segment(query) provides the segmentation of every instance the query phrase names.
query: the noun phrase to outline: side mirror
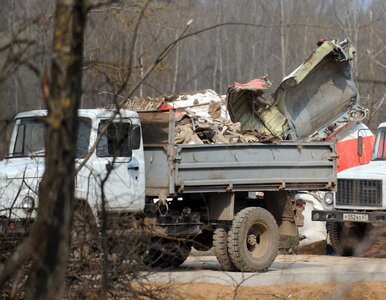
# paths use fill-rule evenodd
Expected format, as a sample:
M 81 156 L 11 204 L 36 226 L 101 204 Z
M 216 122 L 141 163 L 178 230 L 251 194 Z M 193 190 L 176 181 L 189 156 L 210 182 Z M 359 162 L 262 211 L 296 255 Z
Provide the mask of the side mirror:
M 131 129 L 130 138 L 130 148 L 133 150 L 139 149 L 140 148 L 141 140 L 141 127 L 138 125 L 132 125 Z
M 358 134 L 357 147 L 357 153 L 359 157 L 361 157 L 363 153 L 363 137 L 359 135 Z

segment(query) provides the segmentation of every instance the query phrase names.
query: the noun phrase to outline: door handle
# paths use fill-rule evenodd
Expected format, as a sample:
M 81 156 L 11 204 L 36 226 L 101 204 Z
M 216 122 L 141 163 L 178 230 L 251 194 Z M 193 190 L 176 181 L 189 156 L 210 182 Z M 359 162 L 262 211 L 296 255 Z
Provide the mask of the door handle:
M 128 166 L 128 170 L 139 170 L 139 166 Z
M 109 160 L 108 162 L 105 166 L 107 171 L 110 172 L 113 170 L 113 165 Z

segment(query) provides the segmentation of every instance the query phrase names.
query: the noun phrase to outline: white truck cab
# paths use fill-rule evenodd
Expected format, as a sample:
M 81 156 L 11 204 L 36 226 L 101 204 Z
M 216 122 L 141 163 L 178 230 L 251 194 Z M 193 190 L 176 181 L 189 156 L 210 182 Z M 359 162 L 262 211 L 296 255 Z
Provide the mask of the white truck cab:
M 333 194 L 329 193 L 326 194 L 325 205 L 326 210 L 313 210 L 312 215 L 312 221 L 327 221 L 327 227 L 330 234 L 331 243 L 336 253 L 340 255 L 362 255 L 367 245 L 363 245 L 359 251 L 358 246 L 369 234 L 374 227 L 378 227 L 386 225 L 386 123 L 381 123 L 378 127 L 372 154 L 371 161 L 367 164 L 344 170 L 337 175 L 338 179 L 337 192 Z M 363 141 L 362 137 L 358 137 L 358 153 L 362 153 Z
M 79 117 L 78 136 L 76 154 L 76 166 L 80 165 L 88 157 L 83 167 L 77 172 L 75 194 L 78 199 L 86 199 L 95 213 L 100 209 L 102 191 L 101 186 L 103 178 L 109 173 L 108 178 L 103 190 L 108 210 L 116 210 L 134 212 L 143 210 L 145 203 L 145 185 L 144 158 L 139 116 L 136 112 L 123 110 L 118 114 L 111 110 L 99 109 L 81 109 L 78 113 Z M 8 153 L 5 159 L 0 162 L 0 220 L 7 220 L 7 223 L 1 222 L 2 227 L 19 225 L 8 220 L 10 220 L 35 216 L 38 203 L 38 186 L 44 172 L 45 161 L 44 156 L 44 133 L 45 127 L 44 118 L 47 113 L 44 109 L 20 113 L 16 116 Z M 101 136 L 101 131 L 106 131 Z M 109 122 L 113 117 L 113 122 Z

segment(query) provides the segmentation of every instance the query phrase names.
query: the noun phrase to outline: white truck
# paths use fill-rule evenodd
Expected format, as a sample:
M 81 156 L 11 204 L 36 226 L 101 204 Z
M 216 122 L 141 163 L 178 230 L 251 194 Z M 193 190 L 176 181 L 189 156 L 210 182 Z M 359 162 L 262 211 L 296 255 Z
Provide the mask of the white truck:
M 347 125 L 341 131 L 330 136 L 327 140 L 336 140 L 337 166 L 337 173 L 339 178 L 339 173 L 349 168 L 351 168 L 369 163 L 371 158 L 374 141 L 374 136 L 368 127 L 364 124 L 360 122 L 356 122 Z M 326 241 L 327 237 L 327 230 L 325 222 L 313 222 L 311 219 L 311 214 L 312 210 L 324 210 L 325 205 L 327 210 L 331 210 L 331 205 L 324 202 L 325 192 L 306 192 L 296 195 L 296 200 L 303 203 L 305 208 L 303 212 L 304 220 L 304 226 L 298 229 L 301 236 L 301 240 L 299 244 L 299 249 L 305 246 L 322 241 Z M 359 156 L 358 149 L 358 137 L 363 142 L 363 152 L 362 150 Z M 327 194 L 330 199 L 332 194 Z
M 385 233 L 386 213 L 386 123 L 381 123 L 378 127 L 375 142 L 373 149 L 371 161 L 367 164 L 348 169 L 338 173 L 338 184 L 336 193 L 327 193 L 325 197 L 325 205 L 326 210 L 313 210 L 312 215 L 312 221 L 327 221 L 327 229 L 329 233 L 331 244 L 335 252 L 339 255 L 352 255 L 356 256 L 371 255 L 368 251 L 374 241 Z M 359 136 L 357 141 L 358 147 L 358 154 L 361 156 L 363 152 L 364 141 L 362 136 Z

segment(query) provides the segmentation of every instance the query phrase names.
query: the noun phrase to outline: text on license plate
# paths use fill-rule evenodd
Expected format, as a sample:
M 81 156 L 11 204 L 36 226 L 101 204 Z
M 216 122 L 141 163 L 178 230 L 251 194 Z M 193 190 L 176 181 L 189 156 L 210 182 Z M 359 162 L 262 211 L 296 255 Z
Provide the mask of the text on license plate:
M 369 220 L 367 214 L 360 214 L 348 213 L 344 213 L 343 216 L 343 220 L 346 221 L 354 221 L 365 222 Z

